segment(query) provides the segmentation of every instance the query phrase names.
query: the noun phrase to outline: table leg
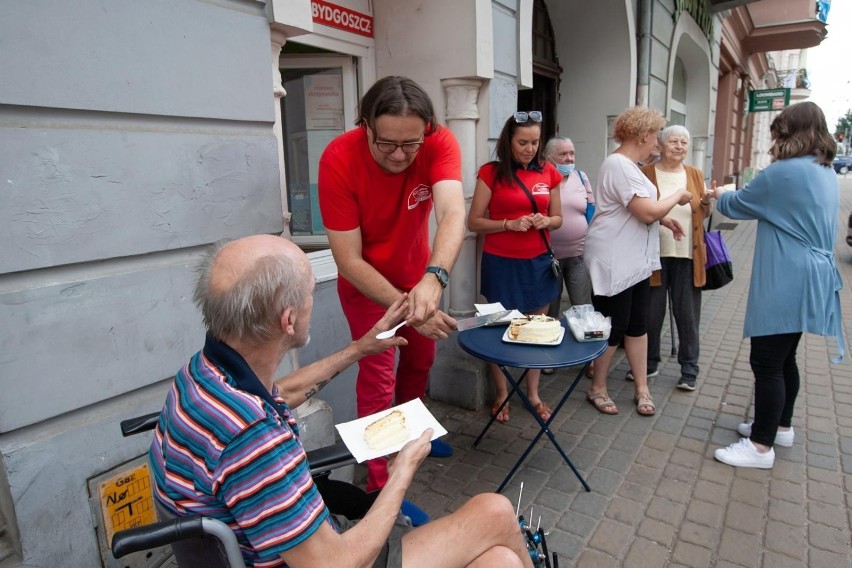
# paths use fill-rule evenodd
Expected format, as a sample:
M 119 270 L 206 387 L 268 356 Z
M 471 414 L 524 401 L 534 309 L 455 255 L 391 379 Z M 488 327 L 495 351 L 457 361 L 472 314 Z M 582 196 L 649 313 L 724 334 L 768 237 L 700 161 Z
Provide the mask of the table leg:
M 503 402 L 496 413 L 491 415 L 489 421 L 473 443 L 474 448 L 478 445 L 495 420 L 497 415 L 499 415 L 505 405 L 507 405 L 510 399 L 513 395 L 515 391 L 514 386 L 507 395 Z M 525 369 L 518 381 L 518 386 L 520 386 L 526 376 L 528 370 Z
M 499 487 L 496 492 L 501 493 L 543 434 L 547 435 L 562 457 L 565 462 L 572 470 L 587 492 L 590 491 L 590 487 L 584 478 L 576 468 L 558 442 L 549 428 L 549 426 L 579 382 L 586 370 L 588 363 L 586 363 L 563 395 L 547 422 L 544 422 L 535 410 L 529 400 L 519 387 L 520 382 L 516 385 L 506 367 L 500 367 L 507 379 L 530 412 L 539 424 L 540 430 L 523 453 Z

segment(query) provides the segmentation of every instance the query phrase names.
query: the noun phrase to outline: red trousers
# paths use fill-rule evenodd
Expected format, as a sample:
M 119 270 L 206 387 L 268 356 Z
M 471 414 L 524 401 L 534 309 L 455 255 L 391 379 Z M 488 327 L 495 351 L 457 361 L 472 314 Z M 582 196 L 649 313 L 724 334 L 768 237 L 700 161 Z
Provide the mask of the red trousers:
M 407 339 L 408 345 L 399 349 L 399 362 L 396 366 L 396 349 L 389 349 L 382 353 L 366 357 L 360 361 L 356 387 L 358 417 L 363 417 L 424 396 L 430 371 L 436 355 L 436 342 L 422 335 L 411 327 L 403 326 L 396 333 Z M 349 325 L 352 339 L 358 339 L 368 332 L 385 313 L 387 309 L 372 301 L 349 286 L 338 283 L 338 289 L 342 308 Z M 387 459 L 380 458 L 368 461 L 368 491 L 381 489 L 387 481 Z

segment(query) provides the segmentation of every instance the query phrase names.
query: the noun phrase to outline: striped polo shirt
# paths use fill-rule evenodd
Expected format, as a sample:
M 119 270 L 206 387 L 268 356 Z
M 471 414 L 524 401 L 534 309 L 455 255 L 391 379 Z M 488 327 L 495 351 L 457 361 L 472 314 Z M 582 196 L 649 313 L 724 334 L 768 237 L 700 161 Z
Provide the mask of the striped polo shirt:
M 295 417 L 275 389 L 271 397 L 243 358 L 230 347 L 208 336 L 205 346 L 176 376 L 159 419 L 149 454 L 155 484 L 154 494 L 161 504 L 176 515 L 198 514 L 218 519 L 229 525 L 235 533 L 247 565 L 259 567 L 282 567 L 281 553 L 307 540 L 330 516 L 310 475 L 305 452 L 299 440 Z

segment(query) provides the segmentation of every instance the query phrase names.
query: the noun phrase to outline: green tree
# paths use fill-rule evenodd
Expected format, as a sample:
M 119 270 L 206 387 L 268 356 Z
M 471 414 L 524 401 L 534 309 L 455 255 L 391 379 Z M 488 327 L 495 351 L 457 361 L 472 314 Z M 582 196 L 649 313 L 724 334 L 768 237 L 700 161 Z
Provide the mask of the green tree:
M 845 115 L 838 119 L 835 128 L 834 135 L 836 139 L 840 139 L 840 135 L 843 135 L 843 140 L 846 140 L 852 132 L 852 109 L 849 109 Z

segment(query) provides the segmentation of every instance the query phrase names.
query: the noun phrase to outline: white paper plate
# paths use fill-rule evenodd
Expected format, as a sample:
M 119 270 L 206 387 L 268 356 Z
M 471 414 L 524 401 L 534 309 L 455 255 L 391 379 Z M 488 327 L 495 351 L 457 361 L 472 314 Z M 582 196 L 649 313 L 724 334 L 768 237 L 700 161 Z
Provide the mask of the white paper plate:
M 336 425 L 341 438 L 358 463 L 398 452 L 408 441 L 418 438 L 426 428 L 434 429 L 433 440 L 447 434 L 447 430 L 442 426 L 428 410 L 419 398 L 386 410 L 349 422 Z M 411 433 L 411 437 L 402 443 L 380 450 L 374 450 L 369 448 L 364 437 L 365 430 L 368 425 L 394 411 L 399 410 L 405 414 L 407 424 Z
M 486 315 L 507 309 L 499 302 L 488 304 L 474 304 L 476 311 L 475 315 L 477 316 Z M 520 311 L 513 309 L 508 315 L 495 322 L 485 325 L 490 326 L 502 325 L 510 323 L 513 319 L 526 317 Z
M 560 345 L 564 337 L 565 331 L 565 327 L 560 327 L 560 331 L 557 339 L 551 342 L 539 342 L 521 341 L 515 340 L 509 337 L 509 328 L 507 328 L 502 338 L 503 342 L 527 345 L 557 346 Z

